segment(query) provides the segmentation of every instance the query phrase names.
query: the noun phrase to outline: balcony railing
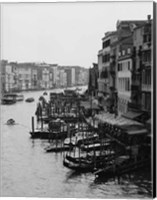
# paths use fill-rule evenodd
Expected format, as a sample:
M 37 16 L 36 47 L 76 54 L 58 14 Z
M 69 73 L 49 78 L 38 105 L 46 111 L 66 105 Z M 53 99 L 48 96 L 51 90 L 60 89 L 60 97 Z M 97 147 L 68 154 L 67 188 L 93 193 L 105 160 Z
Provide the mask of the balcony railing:
M 142 61 L 142 65 L 146 67 L 150 67 L 151 65 L 151 61 Z
M 142 91 L 152 92 L 151 91 L 151 84 L 142 84 Z
M 149 41 L 145 42 L 144 42 L 143 46 L 142 51 L 150 50 L 151 48 L 151 42 Z

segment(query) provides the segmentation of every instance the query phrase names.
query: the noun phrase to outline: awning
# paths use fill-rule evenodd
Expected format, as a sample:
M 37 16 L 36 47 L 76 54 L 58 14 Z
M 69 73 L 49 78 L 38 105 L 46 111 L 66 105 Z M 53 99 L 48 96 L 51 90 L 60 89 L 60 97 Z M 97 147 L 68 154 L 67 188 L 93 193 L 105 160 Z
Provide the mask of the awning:
M 102 124 L 103 122 L 106 123 L 110 123 L 108 124 L 114 125 L 120 128 L 127 128 L 129 125 L 129 128 L 127 130 L 130 128 L 130 125 L 132 130 L 133 128 L 133 127 L 137 129 L 143 129 L 143 125 L 140 123 L 136 121 L 122 117 L 122 116 L 115 117 L 115 114 L 105 113 L 101 114 L 99 114 L 94 117 L 99 120 Z M 139 128 L 135 127 L 137 126 L 141 126 Z
M 83 101 L 85 102 L 81 102 L 81 106 L 85 108 L 86 109 L 100 110 L 100 107 L 97 105 L 92 103 L 91 105 L 91 102 L 88 101 L 88 102 Z
M 139 130 L 131 130 L 126 132 L 130 135 L 135 135 L 144 134 L 148 133 L 148 130 L 146 129 L 143 129 Z
M 128 111 L 128 112 L 122 115 L 123 116 L 126 118 L 130 119 L 134 119 L 142 115 L 143 113 L 142 112 L 138 112 Z

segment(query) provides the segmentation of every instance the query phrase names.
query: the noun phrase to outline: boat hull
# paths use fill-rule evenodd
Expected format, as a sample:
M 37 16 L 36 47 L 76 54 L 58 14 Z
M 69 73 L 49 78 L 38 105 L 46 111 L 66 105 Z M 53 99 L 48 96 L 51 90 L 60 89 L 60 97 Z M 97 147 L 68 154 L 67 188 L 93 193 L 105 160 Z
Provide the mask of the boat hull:
M 67 132 L 62 132 L 64 133 L 58 132 L 60 133 L 55 133 L 47 131 L 35 130 L 37 131 L 31 132 L 33 131 L 30 132 L 31 136 L 31 138 L 36 139 L 63 139 L 67 137 Z

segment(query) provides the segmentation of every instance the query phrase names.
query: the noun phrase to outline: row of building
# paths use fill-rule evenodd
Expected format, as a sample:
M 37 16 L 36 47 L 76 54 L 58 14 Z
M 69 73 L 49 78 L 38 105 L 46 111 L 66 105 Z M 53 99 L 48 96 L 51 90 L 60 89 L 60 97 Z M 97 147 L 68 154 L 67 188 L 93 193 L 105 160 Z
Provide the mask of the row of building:
M 57 88 L 64 87 L 69 87 L 81 85 L 86 85 L 88 84 L 89 70 L 85 68 L 78 66 L 60 66 L 56 64 L 36 63 L 25 63 L 9 62 L 5 60 L 1 60 L 1 86 L 2 92 L 10 92 L 17 91 L 45 89 Z
M 98 97 L 100 102 L 105 109 L 110 112 L 116 113 L 116 115 L 126 115 L 130 112 L 132 118 L 137 116 L 141 112 L 145 112 L 145 116 L 150 117 L 151 113 L 151 107 L 152 81 L 151 77 L 152 69 L 152 21 L 150 14 L 146 20 L 138 21 L 139 20 L 129 21 L 117 21 L 116 30 L 112 31 L 106 32 L 104 37 L 102 39 L 102 49 L 98 51 L 98 63 L 94 64 L 93 68 L 90 69 L 89 92 Z

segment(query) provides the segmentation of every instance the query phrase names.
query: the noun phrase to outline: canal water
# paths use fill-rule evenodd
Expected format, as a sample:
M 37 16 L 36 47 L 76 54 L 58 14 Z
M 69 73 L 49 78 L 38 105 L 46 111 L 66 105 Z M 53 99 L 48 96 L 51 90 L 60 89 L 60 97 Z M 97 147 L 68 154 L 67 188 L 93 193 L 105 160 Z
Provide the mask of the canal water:
M 112 179 L 101 181 L 96 181 L 94 176 L 92 173 L 78 174 L 63 166 L 63 153 L 46 153 L 43 149 L 49 145 L 48 140 L 42 140 L 38 139 L 34 140 L 30 138 L 29 132 L 31 129 L 31 116 L 34 116 L 38 98 L 43 94 L 42 90 L 37 92 L 24 92 L 25 99 L 29 97 L 34 97 L 35 101 L 31 103 L 19 102 L 13 105 L 1 105 L 1 131 L 0 129 L 1 137 L 1 171 L 0 175 L 1 181 L 1 196 L 6 197 L 33 197 L 74 198 L 146 198 L 151 197 L 151 182 L 150 173 L 143 171 L 121 177 L 120 182 L 116 179 L 110 178 Z M 4 125 L 9 118 L 13 118 L 18 124 L 14 126 L 10 126 Z

